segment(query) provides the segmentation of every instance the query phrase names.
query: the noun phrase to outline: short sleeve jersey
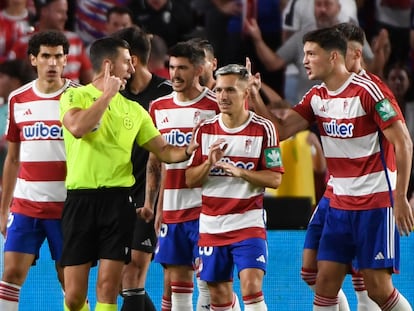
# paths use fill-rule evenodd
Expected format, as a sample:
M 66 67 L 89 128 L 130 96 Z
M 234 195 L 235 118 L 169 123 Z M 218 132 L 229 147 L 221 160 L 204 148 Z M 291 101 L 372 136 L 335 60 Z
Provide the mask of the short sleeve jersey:
M 200 246 L 214 246 L 227 245 L 251 238 L 266 238 L 263 204 L 264 188 L 253 184 L 242 178 L 230 176 L 221 169 L 212 168 L 206 180 L 202 186 L 202 205 L 200 217 Z M 219 138 L 225 139 L 227 146 L 222 161 L 226 162 L 245 169 L 254 171 L 267 170 L 284 173 L 278 140 L 274 125 L 268 120 L 251 112 L 247 122 L 236 128 L 228 128 L 222 121 L 220 114 L 213 118 L 204 122 L 196 133 L 196 142 L 200 145 L 190 160 L 189 166 L 198 166 L 207 160 L 210 146 Z
M 95 189 L 105 187 L 109 188 L 116 187 L 131 187 L 135 181 L 132 171 L 131 153 L 134 141 L 141 146 L 160 134 L 154 125 L 147 111 L 135 102 L 127 99 L 118 92 L 112 99 L 100 121 L 92 131 L 80 138 L 76 138 L 63 126 L 63 132 L 67 156 L 67 169 L 66 188 L 71 189 Z M 92 105 L 94 101 L 102 95 L 101 91 L 96 88 L 91 84 L 78 88 L 70 88 L 61 97 L 61 120 L 67 111 L 73 108 L 86 109 Z
M 370 209 L 382 207 L 392 206 L 392 198 L 391 193 L 395 190 L 396 180 L 396 166 L 394 148 L 385 138 L 382 131 L 398 120 L 404 121 L 402 114 L 395 99 L 389 95 L 382 85 L 353 73 L 346 82 L 336 91 L 330 91 L 322 84 L 314 87 L 306 94 L 301 102 L 292 109 L 296 111 L 310 123 L 317 122 L 330 175 L 331 204 L 335 208 L 350 210 Z
M 193 128 L 202 120 L 209 119 L 216 115 L 219 111 L 215 95 L 210 89 L 204 87 L 204 91 L 197 97 L 192 100 L 182 102 L 177 97 L 177 93 L 173 92 L 169 95 L 154 100 L 150 106 L 150 115 L 163 136 L 171 145 L 182 147 L 188 145 L 191 140 Z M 179 223 L 198 219 L 201 207 L 201 187 L 188 188 L 185 181 L 185 171 L 188 161 L 178 163 L 166 164 L 166 172 L 164 189 L 163 212 L 163 223 Z
M 20 165 L 13 196 L 11 211 L 35 218 L 50 219 L 60 219 L 66 195 L 66 190 L 64 184 L 66 173 L 66 167 L 65 162 L 66 158 L 62 132 L 62 126 L 59 120 L 59 99 L 64 90 L 70 86 L 76 86 L 72 81 L 66 80 L 65 84 L 58 90 L 52 93 L 43 93 L 36 87 L 36 80 L 13 91 L 9 97 L 9 110 L 6 131 L 6 139 L 10 142 L 20 144 Z

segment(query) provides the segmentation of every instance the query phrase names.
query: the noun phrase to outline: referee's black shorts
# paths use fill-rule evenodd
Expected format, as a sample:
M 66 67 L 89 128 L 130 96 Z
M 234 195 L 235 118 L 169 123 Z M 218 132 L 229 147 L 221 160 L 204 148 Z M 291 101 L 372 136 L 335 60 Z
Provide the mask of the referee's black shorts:
M 84 264 L 90 262 L 95 266 L 98 259 L 106 259 L 123 261 L 128 264 L 131 258 L 130 248 L 134 223 L 137 217 L 135 208 L 130 199 L 130 188 L 104 188 L 102 189 L 69 190 L 67 194 L 62 217 L 63 247 L 63 251 L 61 259 L 61 265 L 66 266 Z

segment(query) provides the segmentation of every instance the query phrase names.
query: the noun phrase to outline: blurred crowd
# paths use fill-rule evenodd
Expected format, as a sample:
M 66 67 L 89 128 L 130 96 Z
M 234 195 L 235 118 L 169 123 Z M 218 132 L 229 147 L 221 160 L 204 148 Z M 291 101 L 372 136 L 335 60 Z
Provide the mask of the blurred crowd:
M 218 67 L 231 63 L 244 64 L 246 56 L 250 58 L 253 72 L 260 72 L 263 85 L 263 96 L 266 103 L 277 108 L 282 98 L 292 105 L 296 104 L 315 81 L 309 81 L 302 65 L 302 35 L 308 30 L 330 26 L 342 22 L 354 22 L 364 29 L 366 37 L 363 56 L 367 69 L 382 78 L 395 94 L 405 115 L 410 133 L 414 138 L 414 96 L 411 85 L 412 72 L 414 68 L 414 29 L 412 0 L 340 0 L 340 12 L 335 11 L 331 0 L 310 1 L 306 0 L 100 0 L 0 0 L 0 63 L 16 60 L 27 61 L 28 57 L 26 52 L 28 39 L 35 32 L 48 29 L 63 31 L 69 40 L 70 44 L 68 63 L 63 76 L 84 84 L 91 82 L 92 70 L 88 49 L 94 40 L 135 24 L 152 35 L 152 47 L 148 66 L 151 72 L 168 79 L 168 49 L 178 42 L 194 38 L 207 39 L 213 47 Z M 2 103 L 7 102 L 8 91 L 1 86 L 0 95 Z M 269 51 L 277 57 L 267 58 Z

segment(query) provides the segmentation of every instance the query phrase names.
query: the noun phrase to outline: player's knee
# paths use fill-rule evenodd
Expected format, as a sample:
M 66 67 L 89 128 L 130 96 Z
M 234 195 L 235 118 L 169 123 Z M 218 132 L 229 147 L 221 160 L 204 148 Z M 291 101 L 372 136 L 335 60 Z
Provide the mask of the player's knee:
M 65 299 L 65 310 L 79 310 L 82 308 L 86 301 L 86 299 L 79 296 L 69 295 L 66 292 Z
M 8 283 L 15 284 L 21 286 L 24 282 L 26 278 L 27 275 L 26 270 L 22 269 L 18 267 L 5 267 L 3 274 L 2 280 Z

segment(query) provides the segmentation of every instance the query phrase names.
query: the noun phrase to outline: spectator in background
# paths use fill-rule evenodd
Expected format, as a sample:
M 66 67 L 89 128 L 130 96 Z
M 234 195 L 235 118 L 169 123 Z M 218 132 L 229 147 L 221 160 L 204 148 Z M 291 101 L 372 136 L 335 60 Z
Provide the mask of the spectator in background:
M 314 12 L 315 12 L 315 0 L 289 0 L 284 9 L 282 15 L 282 41 L 286 42 L 288 38 L 296 32 L 309 27 L 314 27 L 316 21 Z M 284 98 L 293 104 L 297 102 L 298 98 L 297 94 L 299 77 L 299 70 L 296 64 L 290 63 L 286 65 L 285 74 Z M 338 14 L 338 22 L 347 22 L 351 21 L 358 22 L 357 11 L 357 6 L 355 0 L 339 0 L 340 6 L 340 10 Z M 329 13 L 328 8 L 325 12 Z
M 8 57 L 11 50 L 13 46 L 20 36 L 18 25 L 12 21 L 6 18 L 0 14 L 0 63 L 4 62 Z
M 307 27 L 312 27 L 316 23 L 314 11 L 315 9 L 315 4 L 314 0 L 289 0 L 283 11 L 283 20 L 282 24 L 283 30 L 283 41 L 285 41 L 293 34 L 298 31 Z M 338 21 L 343 22 L 351 22 L 358 23 L 357 8 L 356 0 L 339 0 L 340 7 L 340 11 L 338 15 Z
M 168 47 L 172 46 L 179 42 L 190 38 L 195 25 L 193 17 L 193 11 L 188 1 L 184 0 L 144 0 L 140 1 L 132 1 L 128 6 L 134 14 L 135 19 L 135 23 L 149 33 L 158 35 L 165 40 Z
M 3 169 L 4 162 L 7 151 L 7 143 L 5 133 L 7 120 L 8 108 L 7 102 L 10 93 L 19 87 L 35 79 L 36 75 L 31 66 L 26 62 L 22 60 L 8 60 L 3 63 L 0 63 L 0 192 L 1 194 Z
M 35 1 L 38 20 L 35 26 L 35 32 L 46 30 L 55 30 L 63 32 L 68 39 L 70 44 L 69 53 L 67 57 L 67 64 L 65 67 L 63 75 L 64 77 L 83 84 L 90 82 L 92 77 L 92 69 L 90 59 L 86 53 L 84 45 L 81 39 L 76 33 L 64 30 L 65 25 L 67 18 L 68 5 L 67 0 L 37 0 Z M 20 38 L 14 45 L 9 55 L 9 58 L 14 59 L 27 59 L 27 43 L 31 35 L 27 35 Z
M 168 48 L 163 38 L 157 35 L 151 35 L 151 50 L 149 59 L 148 63 L 148 67 L 149 71 L 161 77 L 168 79 L 170 78 L 169 74 L 168 65 L 167 66 L 168 60 Z
M 408 66 L 404 63 L 397 60 L 396 62 L 388 64 L 385 69 L 385 81 L 388 86 L 395 96 L 402 112 L 405 118 L 406 124 L 411 137 L 414 141 L 414 100 L 409 96 L 413 96 L 409 92 L 412 85 L 412 73 Z
M 378 34 L 381 29 L 386 29 L 389 35 L 389 37 L 391 48 L 388 62 L 393 63 L 397 61 L 404 63 L 408 62 L 409 58 L 410 44 L 410 38 L 411 22 L 410 18 L 412 6 L 412 0 L 375 0 L 375 20 L 376 24 L 374 37 Z
M 247 19 L 252 18 L 256 19 L 262 35 L 263 40 L 272 50 L 276 50 L 282 45 L 282 39 L 281 0 L 250 0 L 245 2 L 242 8 L 241 14 L 229 16 L 226 31 L 225 54 L 222 59 L 218 59 L 221 65 L 232 63 L 244 63 L 246 56 L 250 58 L 253 72 L 260 72 L 262 81 L 264 83 L 274 90 L 283 97 L 284 95 L 284 73 L 285 67 L 270 71 L 262 62 L 252 42 L 252 38 L 245 33 L 245 23 Z
M 106 15 L 106 22 L 105 26 L 106 30 L 106 35 L 110 35 L 121 29 L 127 28 L 132 26 L 133 24 L 133 13 L 126 7 L 119 6 L 115 6 L 110 8 L 109 8 Z
M 316 23 L 313 27 L 310 26 L 297 32 L 293 35 L 275 52 L 265 43 L 261 35 L 260 29 L 255 19 L 247 20 L 245 30 L 251 36 L 259 57 L 268 70 L 277 70 L 291 63 L 295 64 L 299 71 L 298 79 L 298 89 L 296 93 L 296 97 L 292 104 L 297 103 L 302 97 L 317 81 L 309 80 L 305 69 L 302 64 L 304 55 L 303 49 L 302 38 L 304 34 L 311 29 L 318 29 L 333 26 L 339 23 L 339 19 L 340 5 L 339 0 L 315 0 L 314 12 Z M 381 69 L 382 62 L 377 61 L 376 54 L 374 54 L 367 42 L 364 46 L 364 59 L 370 66 L 375 69 L 374 73 Z M 384 42 L 379 39 L 378 44 Z
M 84 42 L 85 46 L 89 46 L 93 41 L 104 36 L 106 31 L 107 13 L 109 9 L 115 6 L 124 7 L 128 5 L 131 0 L 76 0 L 75 17 L 74 28 L 76 32 Z
M 21 35 L 25 35 L 30 33 L 34 31 L 33 23 L 35 17 L 32 13 L 28 8 L 28 0 L 7 0 L 7 5 L 0 13 L 3 17 L 17 24 Z

